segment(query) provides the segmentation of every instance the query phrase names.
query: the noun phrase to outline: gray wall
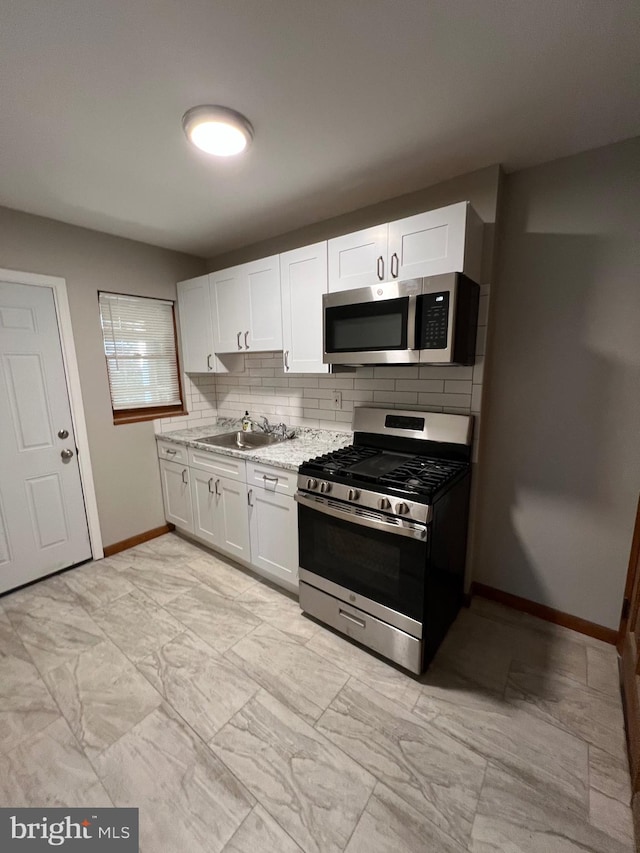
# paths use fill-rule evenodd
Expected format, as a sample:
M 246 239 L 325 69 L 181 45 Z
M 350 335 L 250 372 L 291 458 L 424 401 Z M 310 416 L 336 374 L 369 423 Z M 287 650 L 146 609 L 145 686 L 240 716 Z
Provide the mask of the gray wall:
M 500 166 L 494 165 L 440 183 L 436 185 L 394 198 L 266 240 L 210 259 L 208 263 L 208 270 L 214 271 L 252 260 L 258 259 L 351 232 L 464 200 L 470 201 L 482 220 L 486 223 L 484 238 L 484 258 L 486 262 L 482 278 L 483 282 L 490 280 L 493 240 L 493 226 L 496 220 L 498 190 L 501 173 Z
M 97 303 L 97 290 L 106 290 L 175 300 L 175 282 L 204 272 L 204 263 L 201 259 L 0 207 L 0 268 L 59 276 L 66 280 L 87 425 L 103 543 L 107 545 L 164 524 L 164 515 L 155 447 L 153 422 L 114 426 L 113 422 Z
M 509 175 L 505 182 L 498 247 L 496 287 L 494 291 L 492 353 L 484 410 L 485 474 L 480 511 L 475 580 L 615 629 L 618 625 L 640 481 L 640 262 L 638 225 L 640 221 L 640 138 Z

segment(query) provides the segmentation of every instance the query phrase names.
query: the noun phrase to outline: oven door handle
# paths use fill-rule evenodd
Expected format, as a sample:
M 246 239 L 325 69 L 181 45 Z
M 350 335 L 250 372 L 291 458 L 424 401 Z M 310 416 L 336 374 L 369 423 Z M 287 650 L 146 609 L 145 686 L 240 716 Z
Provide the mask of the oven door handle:
M 427 540 L 427 527 L 403 520 L 394 521 L 382 515 L 373 517 L 358 515 L 354 510 L 349 508 L 341 509 L 336 507 L 334 502 L 322 498 L 318 496 L 310 496 L 298 491 L 295 495 L 296 502 L 302 506 L 315 510 L 336 518 L 351 522 L 357 525 L 372 528 L 387 533 L 417 539 L 423 541 Z

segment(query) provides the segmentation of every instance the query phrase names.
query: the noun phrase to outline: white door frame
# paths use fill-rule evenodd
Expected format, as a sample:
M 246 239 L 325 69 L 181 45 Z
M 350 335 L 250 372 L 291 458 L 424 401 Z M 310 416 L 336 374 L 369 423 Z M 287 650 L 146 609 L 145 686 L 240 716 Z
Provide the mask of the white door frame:
M 99 559 L 104 556 L 95 489 L 89 447 L 79 373 L 72 328 L 66 282 L 64 278 L 5 269 L 0 268 L 0 280 L 11 283 L 47 287 L 52 289 L 56 311 L 72 419 L 76 444 L 78 449 L 78 462 L 88 526 L 88 531 L 93 559 Z

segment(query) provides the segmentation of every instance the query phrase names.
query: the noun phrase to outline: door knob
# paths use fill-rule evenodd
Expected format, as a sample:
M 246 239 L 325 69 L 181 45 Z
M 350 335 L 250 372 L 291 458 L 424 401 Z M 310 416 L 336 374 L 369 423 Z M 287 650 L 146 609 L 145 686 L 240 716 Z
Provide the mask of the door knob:
M 68 438 L 69 434 L 68 430 L 63 428 L 59 430 L 57 434 L 60 439 L 64 439 Z
M 72 458 L 74 454 L 72 450 L 70 449 L 63 449 L 60 454 L 62 459 L 64 460 L 68 460 Z

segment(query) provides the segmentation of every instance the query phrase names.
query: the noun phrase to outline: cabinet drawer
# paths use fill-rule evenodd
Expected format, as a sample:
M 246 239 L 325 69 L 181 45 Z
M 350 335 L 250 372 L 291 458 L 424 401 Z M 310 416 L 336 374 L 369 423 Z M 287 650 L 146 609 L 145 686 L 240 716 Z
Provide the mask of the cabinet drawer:
M 157 443 L 158 454 L 159 458 L 181 463 L 186 464 L 188 459 L 188 449 L 185 445 L 181 445 L 166 441 L 158 440 Z
M 250 487 L 257 488 L 261 488 L 269 491 L 292 496 L 295 494 L 297 486 L 297 471 L 251 462 L 247 462 L 247 482 Z
M 193 448 L 189 448 L 188 461 L 190 466 L 202 471 L 208 472 L 234 480 L 246 482 L 246 463 L 242 460 L 233 457 L 201 450 Z

